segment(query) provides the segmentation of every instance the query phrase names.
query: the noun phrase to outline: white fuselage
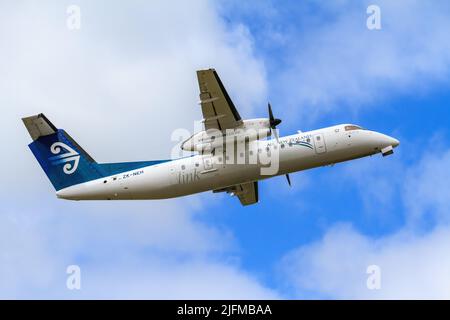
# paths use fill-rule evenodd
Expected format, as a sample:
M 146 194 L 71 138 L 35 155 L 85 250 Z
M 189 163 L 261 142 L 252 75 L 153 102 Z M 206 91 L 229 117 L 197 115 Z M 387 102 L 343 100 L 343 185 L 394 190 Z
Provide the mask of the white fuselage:
M 279 144 L 275 139 L 249 142 L 248 147 L 243 153 L 237 153 L 231 160 L 222 154 L 210 155 L 201 154 L 154 165 L 68 187 L 57 192 L 59 198 L 74 200 L 108 200 L 145 199 L 163 199 L 177 197 L 212 190 L 218 190 L 235 185 L 264 179 L 289 173 L 341 162 L 380 153 L 382 149 L 390 146 L 395 147 L 399 144 L 397 140 L 381 133 L 367 130 L 346 130 L 346 125 L 339 125 L 279 138 Z M 255 155 L 262 156 L 262 153 L 277 154 L 278 164 L 278 172 L 269 175 L 263 174 L 261 169 L 268 167 L 267 162 L 263 165 L 259 162 L 249 164 L 243 160 Z

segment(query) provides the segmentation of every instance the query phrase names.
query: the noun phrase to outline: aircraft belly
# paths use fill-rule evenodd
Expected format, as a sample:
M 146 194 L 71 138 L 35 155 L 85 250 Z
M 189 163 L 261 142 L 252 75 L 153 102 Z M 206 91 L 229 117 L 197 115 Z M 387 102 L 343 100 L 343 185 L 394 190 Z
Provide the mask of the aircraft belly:
M 197 178 L 193 180 L 183 180 L 174 186 L 173 187 L 175 193 L 179 196 L 192 194 L 202 192 L 218 189 L 241 183 L 256 180 L 258 177 L 259 168 L 255 165 L 239 165 L 220 165 L 216 171 L 208 172 L 198 173 Z
M 60 198 L 75 200 L 121 200 L 144 199 L 158 199 L 174 197 L 176 194 L 171 195 L 171 186 L 169 182 L 169 177 L 163 165 L 159 166 L 149 167 L 91 181 L 81 184 L 72 186 L 58 191 L 56 195 Z

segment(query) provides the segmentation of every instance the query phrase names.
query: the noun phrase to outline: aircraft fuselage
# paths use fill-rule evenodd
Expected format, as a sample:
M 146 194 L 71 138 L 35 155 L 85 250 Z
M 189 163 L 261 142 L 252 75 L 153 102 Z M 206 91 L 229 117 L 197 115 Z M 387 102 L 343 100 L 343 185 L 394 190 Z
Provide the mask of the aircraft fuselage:
M 387 154 L 399 144 L 398 140 L 383 134 L 373 131 L 361 129 L 347 130 L 352 125 L 338 125 L 307 132 L 300 132 L 296 134 L 279 138 L 279 143 L 275 139 L 250 141 L 244 152 L 234 152 L 231 159 L 227 153 L 209 154 L 202 154 L 157 164 L 94 180 L 62 189 L 56 193 L 59 198 L 74 200 L 120 200 L 143 199 L 163 199 L 188 195 L 211 190 L 220 190 L 235 185 L 270 178 L 276 176 L 328 165 L 372 155 L 381 152 Z M 259 162 L 249 163 L 248 159 L 257 156 L 267 156 L 272 154 L 277 156 L 272 159 L 277 159 L 276 172 L 268 174 L 264 173 L 264 169 L 271 166 Z

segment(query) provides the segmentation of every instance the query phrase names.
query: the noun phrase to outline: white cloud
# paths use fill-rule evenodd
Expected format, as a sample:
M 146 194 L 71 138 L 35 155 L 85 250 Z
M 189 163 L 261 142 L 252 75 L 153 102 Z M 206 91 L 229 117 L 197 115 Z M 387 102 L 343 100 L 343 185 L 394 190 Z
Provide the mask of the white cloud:
M 211 261 L 166 261 L 154 257 L 152 259 L 153 265 L 141 267 L 138 260 L 131 268 L 130 264 L 115 266 L 112 272 L 105 273 L 101 265 L 94 269 L 88 271 L 93 273 L 93 283 L 89 284 L 92 289 L 88 288 L 87 292 L 80 292 L 82 296 L 93 297 L 116 298 L 123 297 L 123 291 L 128 292 L 127 298 L 177 299 L 275 299 L 279 297 L 276 293 L 263 287 L 250 275 L 246 274 L 234 267 L 221 263 L 215 263 Z M 117 279 L 116 268 L 126 276 Z
M 371 31 L 366 28 L 366 7 L 374 1 L 355 2 L 351 1 L 328 2 L 318 1 L 308 1 L 303 8 L 314 7 L 314 16 L 305 8 L 300 31 L 285 27 L 290 39 L 286 47 L 288 63 L 274 83 L 276 88 L 286 99 L 290 109 L 286 111 L 292 113 L 293 109 L 309 116 L 305 120 L 310 120 L 321 113 L 334 111 L 337 107 L 355 111 L 364 106 L 376 106 L 388 96 L 403 94 L 416 94 L 432 89 L 437 84 L 448 85 L 450 72 L 450 39 L 446 33 L 450 28 L 450 7 L 447 1 L 426 2 L 415 0 L 393 1 L 380 0 L 375 2 L 381 9 L 382 29 L 378 31 Z
M 200 298 L 274 297 L 275 293 L 265 288 L 254 278 L 240 269 L 236 255 L 238 245 L 228 230 L 199 223 L 196 212 L 206 207 L 193 197 L 179 200 L 105 203 L 97 202 L 68 202 L 57 200 L 49 183 L 27 147 L 30 139 L 20 120 L 22 116 L 43 112 L 58 126 L 65 129 L 100 162 L 127 161 L 169 157 L 171 148 L 170 133 L 179 126 L 193 130 L 193 121 L 201 119 L 195 70 L 215 66 L 244 117 L 265 98 L 265 67 L 254 55 L 251 36 L 243 25 L 226 26 L 208 1 L 135 3 L 78 1 L 81 11 L 81 31 L 71 31 L 66 28 L 66 4 L 54 1 L 2 3 L 0 13 L 0 84 L 2 112 L 4 119 L 0 140 L 3 145 L 1 173 L 4 179 L 0 188 L 2 203 L 0 214 L 0 296 L 4 298 L 39 298 L 58 297 L 69 298 L 73 296 L 66 288 L 66 266 L 78 263 L 82 269 L 83 288 L 77 297 Z
M 100 160 L 131 160 L 120 155 L 129 154 L 137 159 L 153 157 L 168 157 L 173 144 L 170 140 L 170 133 L 177 128 L 193 129 L 193 121 L 202 119 L 198 99 L 198 88 L 195 71 L 201 68 L 215 67 L 244 116 L 249 114 L 256 105 L 265 105 L 265 73 L 263 64 L 253 54 L 251 36 L 241 24 L 227 29 L 210 4 L 204 1 L 168 3 L 163 1 L 137 7 L 132 4 L 113 3 L 106 1 L 80 1 L 82 15 L 81 30 L 72 32 L 66 28 L 66 8 L 63 4 L 50 2 L 37 4 L 30 2 L 25 5 L 9 6 L 8 10 L 2 10 L 1 25 L 2 58 L 0 64 L 3 76 L 0 80 L 0 86 L 5 93 L 0 99 L 6 110 L 5 116 L 11 119 L 4 130 L 13 130 L 18 136 L 24 131 L 18 120 L 21 116 L 44 111 L 51 120 L 67 130 Z M 121 152 L 111 149 L 114 144 Z
M 450 299 L 450 240 L 450 226 L 448 222 L 450 191 L 447 174 L 450 163 L 450 150 L 427 155 L 407 171 L 403 186 L 406 190 L 404 198 L 407 225 L 392 234 L 378 237 L 365 236 L 348 224 L 339 224 L 328 230 L 321 240 L 294 250 L 285 256 L 280 268 L 297 296 L 309 298 L 314 296 L 344 299 L 353 298 L 361 299 L 370 298 L 404 299 L 409 298 L 433 298 Z M 381 269 L 381 290 L 369 290 L 366 285 L 367 277 L 366 270 L 369 265 L 378 265 Z M 416 220 L 426 213 L 429 222 L 426 228 Z M 379 212 L 380 207 L 372 207 L 373 211 Z M 397 174 L 403 175 L 400 169 Z
M 0 215 L 0 260 L 2 268 L 0 274 L 0 298 L 157 298 L 193 299 L 198 298 L 276 298 L 277 294 L 261 285 L 257 279 L 241 270 L 233 257 L 235 250 L 231 236 L 225 231 L 202 224 L 187 212 L 171 202 L 161 202 L 155 205 L 132 205 L 118 204 L 92 207 L 88 205 L 79 206 L 77 211 L 63 204 L 30 208 L 26 211 L 19 211 L 15 208 Z M 81 266 L 81 291 L 71 291 L 66 288 L 66 267 L 73 264 Z
M 410 219 L 412 224 L 419 224 L 424 217 L 439 222 L 450 222 L 450 172 L 449 168 L 450 164 L 450 150 L 442 153 L 426 153 L 419 165 L 408 172 L 405 184 L 404 196 L 406 205 L 410 214 Z
M 450 299 L 450 258 L 449 227 L 439 227 L 431 232 L 424 235 L 417 235 L 404 231 L 379 239 L 374 239 L 363 235 L 347 225 L 339 225 L 329 230 L 322 240 L 314 244 L 306 246 L 292 252 L 283 259 L 283 269 L 297 297 L 302 298 L 309 298 L 317 296 L 338 299 Z M 369 265 L 378 265 L 381 270 L 381 290 L 368 290 L 366 283 L 369 276 L 366 272 Z

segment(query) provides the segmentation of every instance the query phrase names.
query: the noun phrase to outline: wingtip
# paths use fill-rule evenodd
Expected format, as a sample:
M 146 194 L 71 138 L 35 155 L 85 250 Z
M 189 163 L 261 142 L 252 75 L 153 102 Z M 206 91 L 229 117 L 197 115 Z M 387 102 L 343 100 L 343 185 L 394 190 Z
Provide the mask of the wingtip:
M 201 69 L 197 70 L 197 73 L 212 72 L 216 72 L 215 68 L 203 68 L 205 69 Z

